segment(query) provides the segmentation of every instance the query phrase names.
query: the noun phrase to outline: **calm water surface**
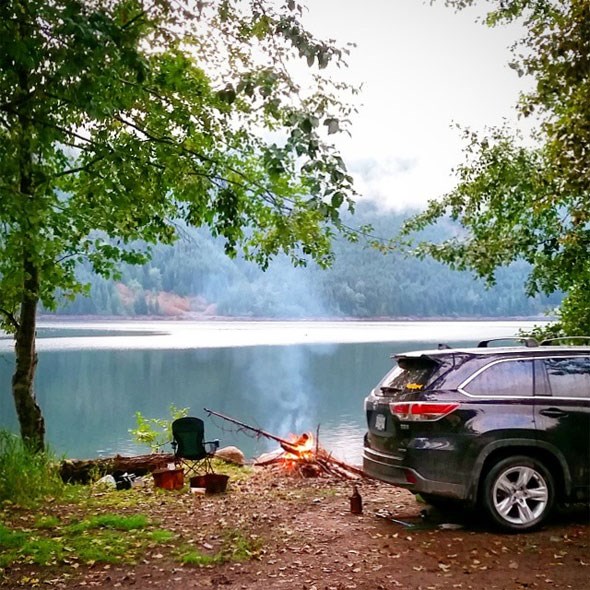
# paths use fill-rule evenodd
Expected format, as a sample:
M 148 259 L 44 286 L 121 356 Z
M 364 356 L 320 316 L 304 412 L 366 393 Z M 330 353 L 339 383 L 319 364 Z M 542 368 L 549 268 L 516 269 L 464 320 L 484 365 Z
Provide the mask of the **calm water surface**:
M 533 325 L 529 322 L 168 322 L 76 322 L 39 324 L 39 357 L 35 390 L 46 419 L 48 441 L 56 453 L 82 458 L 118 453 L 142 453 L 150 450 L 134 443 L 128 431 L 135 426 L 134 414 L 139 411 L 146 417 L 168 418 L 170 405 L 190 408 L 190 414 L 205 418 L 206 439 L 220 438 L 222 446 L 237 445 L 250 458 L 275 447 L 275 443 L 256 438 L 215 417 L 206 417 L 204 406 L 283 437 L 320 428 L 320 444 L 343 460 L 359 464 L 364 430 L 363 398 L 392 365 L 391 354 L 411 349 L 430 348 L 440 343 L 470 344 L 484 338 L 507 337 Z M 0 427 L 17 432 L 17 422 L 10 387 L 14 360 L 12 340 L 0 337 Z

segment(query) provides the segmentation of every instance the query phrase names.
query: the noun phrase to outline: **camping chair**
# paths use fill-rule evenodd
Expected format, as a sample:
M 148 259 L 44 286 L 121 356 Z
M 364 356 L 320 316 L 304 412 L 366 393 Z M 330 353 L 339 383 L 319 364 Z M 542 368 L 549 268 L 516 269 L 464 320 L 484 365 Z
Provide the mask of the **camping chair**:
M 204 421 L 195 417 L 184 417 L 175 420 L 172 424 L 172 434 L 173 438 L 172 445 L 177 464 L 181 465 L 185 471 L 187 476 L 192 472 L 197 475 L 204 471 L 204 473 L 213 473 L 211 460 L 216 450 L 219 446 L 219 440 L 209 441 L 204 441 Z

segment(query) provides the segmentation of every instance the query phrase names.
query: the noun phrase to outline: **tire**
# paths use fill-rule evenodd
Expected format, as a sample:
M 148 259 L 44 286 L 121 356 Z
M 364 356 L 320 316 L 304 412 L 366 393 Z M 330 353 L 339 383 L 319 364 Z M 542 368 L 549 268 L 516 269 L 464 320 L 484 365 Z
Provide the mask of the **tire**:
M 553 477 L 541 462 L 533 458 L 525 456 L 513 456 L 500 461 L 493 466 L 484 479 L 482 494 L 483 505 L 488 515 L 495 524 L 505 530 L 513 532 L 524 532 L 532 530 L 540 526 L 547 518 L 553 507 L 555 496 L 555 487 Z

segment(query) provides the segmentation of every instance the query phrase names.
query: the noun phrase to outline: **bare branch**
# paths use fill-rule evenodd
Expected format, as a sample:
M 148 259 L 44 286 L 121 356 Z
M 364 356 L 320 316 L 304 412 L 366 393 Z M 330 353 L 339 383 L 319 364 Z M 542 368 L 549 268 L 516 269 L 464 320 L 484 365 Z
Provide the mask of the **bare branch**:
M 0 308 L 0 314 L 2 314 L 14 328 L 16 330 L 20 329 L 20 325 L 13 313 L 3 308 Z

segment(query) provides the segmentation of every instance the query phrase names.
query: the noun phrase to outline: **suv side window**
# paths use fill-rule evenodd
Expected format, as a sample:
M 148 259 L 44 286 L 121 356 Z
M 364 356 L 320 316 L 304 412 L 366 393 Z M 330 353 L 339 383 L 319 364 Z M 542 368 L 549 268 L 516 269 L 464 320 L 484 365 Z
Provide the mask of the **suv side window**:
M 544 363 L 549 382 L 551 393 L 553 397 L 561 397 L 590 398 L 590 357 L 559 357 L 555 358 L 544 359 Z
M 463 385 L 462 389 L 469 394 L 481 397 L 533 397 L 533 360 L 508 360 L 493 363 L 485 367 Z

